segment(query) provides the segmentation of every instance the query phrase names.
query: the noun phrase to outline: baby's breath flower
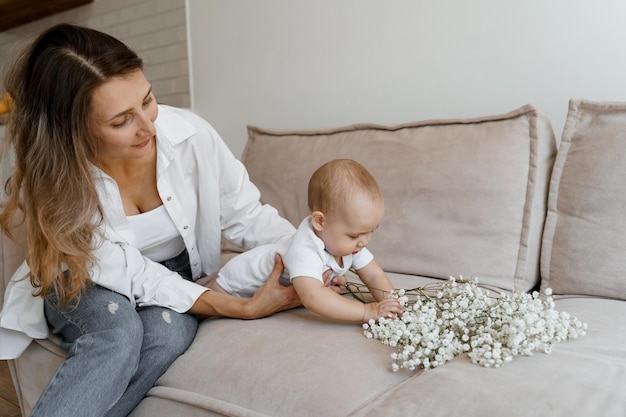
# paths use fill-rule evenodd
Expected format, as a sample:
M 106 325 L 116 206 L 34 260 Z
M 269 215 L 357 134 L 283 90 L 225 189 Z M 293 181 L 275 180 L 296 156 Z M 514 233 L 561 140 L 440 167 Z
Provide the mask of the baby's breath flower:
M 418 368 L 429 369 L 442 365 L 462 353 L 467 353 L 473 363 L 489 367 L 501 367 L 518 355 L 530 356 L 540 347 L 549 354 L 556 343 L 577 338 L 586 334 L 587 325 L 568 313 L 556 311 L 551 289 L 545 289 L 542 294 L 535 292 L 528 294 L 507 294 L 494 298 L 490 296 L 490 292 L 479 287 L 477 277 L 465 281 L 461 275 L 459 278 L 451 277 L 443 284 L 422 288 L 394 290 L 389 297 L 398 298 L 403 306 L 404 312 L 398 319 L 371 320 L 363 325 L 365 337 L 376 339 L 389 346 L 395 347 L 396 351 L 391 355 L 393 372 L 403 368 L 413 370 Z

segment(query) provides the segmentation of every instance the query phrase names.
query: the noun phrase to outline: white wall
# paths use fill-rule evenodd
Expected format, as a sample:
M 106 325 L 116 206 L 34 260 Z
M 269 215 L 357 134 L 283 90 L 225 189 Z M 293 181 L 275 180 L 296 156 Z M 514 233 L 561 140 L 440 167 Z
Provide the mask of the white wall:
M 471 117 L 506 112 L 527 103 L 536 105 L 551 117 L 556 134 L 560 136 L 570 98 L 626 101 L 626 3 L 622 0 L 471 0 L 315 0 L 187 0 L 190 36 L 193 108 L 215 126 L 236 155 L 240 155 L 246 140 L 246 124 L 272 128 L 317 128 L 364 122 L 388 124 L 435 118 Z

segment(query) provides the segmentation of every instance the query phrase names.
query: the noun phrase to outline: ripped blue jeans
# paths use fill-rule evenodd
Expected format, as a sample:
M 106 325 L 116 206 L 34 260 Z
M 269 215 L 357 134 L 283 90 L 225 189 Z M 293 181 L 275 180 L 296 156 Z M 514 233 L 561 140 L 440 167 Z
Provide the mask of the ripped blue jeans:
M 186 350 L 193 340 L 198 322 L 195 316 L 177 313 L 169 309 L 155 306 L 134 308 L 126 297 L 100 286 L 91 286 L 85 290 L 78 305 L 65 308 L 58 307 L 55 296 L 45 301 L 45 315 L 53 333 L 60 334 L 68 354 L 51 379 L 33 409 L 31 417 L 44 416 L 48 417 L 76 415 L 87 416 L 126 417 L 130 413 L 174 360 Z M 189 279 L 189 263 L 186 251 L 177 257 L 162 263 Z

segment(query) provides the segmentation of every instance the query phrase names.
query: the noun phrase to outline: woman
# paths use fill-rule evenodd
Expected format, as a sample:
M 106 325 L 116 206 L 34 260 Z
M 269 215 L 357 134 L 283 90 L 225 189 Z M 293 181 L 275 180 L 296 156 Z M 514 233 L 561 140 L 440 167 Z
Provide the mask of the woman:
M 267 283 L 251 298 L 240 298 L 214 292 L 194 282 L 204 273 L 213 274 L 219 269 L 221 237 L 245 249 L 277 241 L 293 233 L 294 228 L 271 207 L 259 204 L 259 192 L 249 180 L 246 172 L 208 123 L 188 111 L 158 105 L 142 70 L 142 60 L 122 42 L 102 32 L 62 23 L 42 33 L 16 60 L 5 79 L 6 89 L 14 99 L 5 137 L 15 152 L 16 167 L 6 186 L 8 201 L 0 216 L 1 227 L 8 233 L 15 221 L 23 221 L 27 235 L 27 260 L 13 277 L 0 319 L 0 356 L 17 357 L 34 337 L 46 337 L 49 329 L 61 335 L 68 354 L 33 409 L 31 416 L 69 416 L 80 410 L 82 416 L 127 416 L 176 357 L 185 351 L 195 335 L 198 316 L 220 316 L 249 319 L 262 317 L 300 305 L 294 290 L 277 284 L 283 266 L 279 259 Z

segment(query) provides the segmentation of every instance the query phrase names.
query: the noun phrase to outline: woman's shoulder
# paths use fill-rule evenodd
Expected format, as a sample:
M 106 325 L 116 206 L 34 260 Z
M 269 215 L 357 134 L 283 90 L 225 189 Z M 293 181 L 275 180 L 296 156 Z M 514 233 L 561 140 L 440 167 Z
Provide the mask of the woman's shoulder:
M 186 132 L 185 127 L 195 128 L 196 130 L 201 129 L 208 129 L 214 131 L 210 124 L 204 119 L 189 109 L 169 106 L 170 105 L 159 104 L 159 111 L 157 119 L 155 122 L 157 126 L 166 128 L 169 127 L 176 131 L 180 131 L 181 127 Z
M 176 107 L 164 104 L 158 104 L 159 112 L 159 118 L 162 115 L 166 115 L 170 117 L 175 116 L 188 120 L 197 119 L 204 120 L 190 109 L 180 107 Z
M 155 123 L 159 133 L 162 138 L 166 138 L 169 143 L 176 145 L 185 142 L 189 139 L 196 138 L 200 138 L 203 142 L 208 140 L 212 142 L 221 140 L 218 134 L 215 130 L 205 119 L 188 109 L 181 108 L 160 104 L 159 107 L 159 113 Z
M 157 130 L 157 138 L 161 152 L 172 157 L 176 154 L 183 159 L 187 157 L 205 161 L 218 160 L 222 162 L 219 166 L 226 166 L 234 157 L 216 130 L 204 119 L 191 110 L 163 105 L 159 105 L 159 114 L 155 123 Z M 207 164 L 211 167 L 216 164 Z

